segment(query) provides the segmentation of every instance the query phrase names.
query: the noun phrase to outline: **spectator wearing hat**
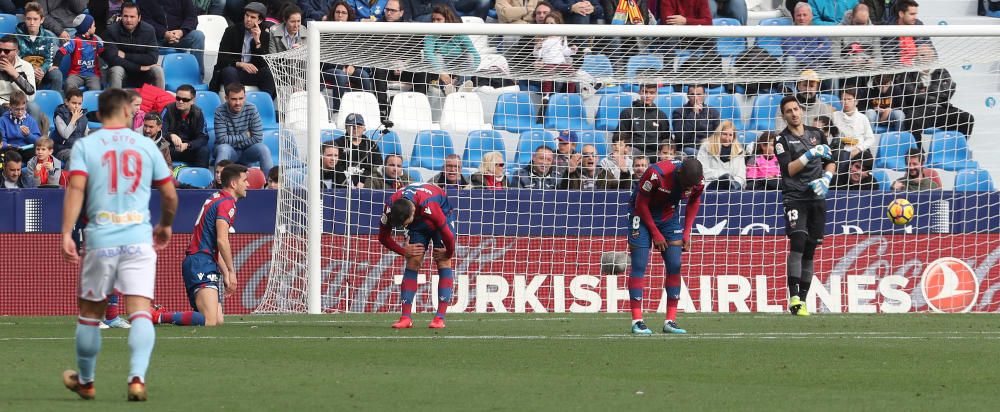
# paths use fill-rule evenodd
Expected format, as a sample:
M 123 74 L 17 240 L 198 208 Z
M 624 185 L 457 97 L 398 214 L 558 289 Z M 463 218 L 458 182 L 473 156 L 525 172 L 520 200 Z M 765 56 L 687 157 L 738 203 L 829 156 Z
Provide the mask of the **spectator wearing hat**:
M 337 170 L 344 172 L 351 178 L 351 184 L 356 187 L 361 188 L 365 187 L 365 182 L 376 175 L 378 169 L 383 163 L 383 158 L 378 146 L 364 134 L 365 130 L 365 121 L 362 115 L 357 113 L 350 113 L 345 120 L 345 135 L 335 140 L 333 145 L 340 149 L 340 161 L 337 165 Z
M 272 155 L 268 147 L 262 143 L 263 133 L 263 124 L 257 108 L 252 104 L 246 102 L 246 95 L 244 86 L 238 83 L 233 83 L 226 86 L 226 102 L 217 108 L 214 116 L 214 126 L 216 138 L 215 157 L 217 163 L 226 160 L 248 166 L 259 161 L 261 169 L 268 170 L 273 166 Z
M 511 187 L 519 188 L 542 189 L 556 189 L 560 180 L 560 176 L 553 166 L 554 157 L 555 153 L 549 146 L 541 145 L 536 148 L 532 158 L 531 163 L 516 171 L 511 177 Z
M 72 40 L 66 43 L 58 51 L 70 60 L 69 67 L 64 85 L 66 91 L 77 89 L 85 85 L 87 90 L 101 90 L 101 76 L 98 56 L 105 51 L 103 40 L 95 34 L 94 19 L 88 15 L 81 15 L 73 21 L 76 23 L 75 29 L 76 35 Z
M 109 26 L 106 35 L 107 44 L 104 52 L 100 55 L 108 65 L 108 85 L 113 88 L 132 87 L 139 87 L 147 83 L 163 89 L 165 80 L 162 67 L 158 65 L 159 56 L 155 30 L 150 24 L 142 21 L 138 6 L 134 3 L 125 3 L 122 7 L 119 21 Z
M 684 154 L 694 157 L 697 153 L 699 144 L 713 132 L 720 125 L 721 116 L 718 110 L 705 105 L 706 90 L 703 84 L 688 85 L 687 94 L 687 102 L 684 106 L 673 110 L 672 117 L 674 139 L 679 145 Z
M 244 7 L 244 15 L 241 23 L 229 26 L 225 31 L 220 42 L 218 59 L 214 69 L 210 89 L 217 90 L 220 85 L 235 83 L 254 86 L 267 93 L 274 99 L 276 95 L 276 90 L 272 74 L 262 56 L 268 53 L 270 42 L 269 33 L 262 29 L 260 25 L 267 13 L 266 7 L 258 2 L 251 2 Z
M 818 94 L 820 88 L 821 80 L 816 71 L 809 69 L 801 71 L 800 77 L 796 85 L 796 91 L 795 95 L 796 99 L 800 104 L 803 110 L 803 123 L 809 125 L 817 118 L 821 116 L 825 116 L 832 119 L 834 110 L 832 106 L 819 99 Z M 776 122 L 776 130 L 782 130 L 787 126 L 779 112 Z
M 557 148 L 554 159 L 554 165 L 556 172 L 561 176 L 565 176 L 574 171 L 579 164 L 579 156 L 575 149 L 578 142 L 578 136 L 575 131 L 567 130 L 563 130 L 557 136 Z M 574 155 L 577 161 L 574 164 Z

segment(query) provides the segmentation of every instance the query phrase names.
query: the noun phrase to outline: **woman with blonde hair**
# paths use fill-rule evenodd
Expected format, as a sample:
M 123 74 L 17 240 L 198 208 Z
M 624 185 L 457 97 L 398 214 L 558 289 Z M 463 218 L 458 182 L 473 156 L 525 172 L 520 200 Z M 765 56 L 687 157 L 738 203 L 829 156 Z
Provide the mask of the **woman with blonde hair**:
M 703 141 L 696 157 L 703 164 L 704 179 L 707 189 L 724 190 L 742 190 L 746 183 L 746 166 L 743 149 L 736 139 L 736 131 L 734 125 L 731 121 L 723 121 L 710 136 Z
M 500 152 L 492 151 L 484 154 L 478 170 L 471 177 L 472 188 L 491 190 L 502 190 L 507 188 L 507 183 L 504 156 Z

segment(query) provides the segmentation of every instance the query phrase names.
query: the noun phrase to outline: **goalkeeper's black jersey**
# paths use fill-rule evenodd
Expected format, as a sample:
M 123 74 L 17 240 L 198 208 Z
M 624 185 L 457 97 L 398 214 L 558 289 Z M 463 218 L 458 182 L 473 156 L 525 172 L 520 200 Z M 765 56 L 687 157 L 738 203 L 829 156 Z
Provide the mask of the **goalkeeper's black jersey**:
M 811 160 L 796 176 L 790 176 L 788 170 L 789 163 L 794 162 L 814 146 L 828 144 L 822 130 L 809 126 L 804 126 L 804 136 L 795 136 L 787 127 L 778 134 L 774 149 L 780 166 L 782 181 L 782 190 L 785 201 L 806 200 L 822 200 L 823 198 L 816 195 L 809 186 L 809 182 L 823 176 L 825 164 L 833 161 L 819 158 Z

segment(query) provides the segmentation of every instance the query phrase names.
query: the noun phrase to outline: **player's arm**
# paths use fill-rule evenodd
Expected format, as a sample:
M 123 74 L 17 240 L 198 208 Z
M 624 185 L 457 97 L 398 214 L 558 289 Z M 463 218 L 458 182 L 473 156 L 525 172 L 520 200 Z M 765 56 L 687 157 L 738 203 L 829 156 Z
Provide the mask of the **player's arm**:
M 379 228 L 378 239 L 380 243 L 388 249 L 402 256 L 406 257 L 406 250 L 393 238 L 392 234 L 393 228 L 388 225 L 388 210 L 387 210 L 382 216 Z
M 61 231 L 62 235 L 62 253 L 63 257 L 67 262 L 75 264 L 79 263 L 79 256 L 77 252 L 76 244 L 73 240 L 72 234 L 82 208 L 84 195 L 87 179 L 87 173 L 80 171 L 72 171 L 65 191 L 65 195 L 63 207 L 63 218 Z
M 215 220 L 216 230 L 216 242 L 219 256 L 222 261 L 220 267 L 223 271 L 223 279 L 226 291 L 233 291 L 236 287 L 236 282 L 235 269 L 233 263 L 232 250 L 229 237 L 230 227 L 229 221 L 223 218 L 220 218 Z
M 454 256 L 455 246 L 455 236 L 440 206 L 436 203 L 431 203 L 428 207 L 431 211 L 429 215 L 424 215 L 425 218 L 431 223 L 441 236 L 443 242 L 445 246 L 446 252 L 442 259 L 447 259 Z
M 647 228 L 651 235 L 654 244 L 660 243 L 665 245 L 665 238 L 660 232 L 653 220 L 649 205 L 651 198 L 651 194 L 655 192 L 659 186 L 659 179 L 652 180 L 651 177 L 655 172 L 652 168 L 648 168 L 641 178 L 639 184 L 634 213 Z
M 693 227 L 694 222 L 697 216 L 700 206 L 701 196 L 703 192 L 703 188 L 694 188 L 690 196 L 689 196 L 685 210 L 685 222 L 683 236 L 683 243 L 686 248 L 689 243 Z

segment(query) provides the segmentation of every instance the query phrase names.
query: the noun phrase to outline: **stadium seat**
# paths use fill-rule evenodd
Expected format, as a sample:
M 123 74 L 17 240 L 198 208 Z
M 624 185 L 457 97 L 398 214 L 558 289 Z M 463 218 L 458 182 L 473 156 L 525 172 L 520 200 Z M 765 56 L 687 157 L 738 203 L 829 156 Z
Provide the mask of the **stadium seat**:
M 418 169 L 411 168 L 406 168 L 404 169 L 407 175 L 411 182 L 422 182 L 422 176 Z
M 417 133 L 414 145 L 410 164 L 415 167 L 421 167 L 437 171 L 442 170 L 446 156 L 456 153 L 450 136 L 447 131 L 439 130 L 424 130 Z
M 608 139 L 606 139 L 606 133 L 598 131 L 585 131 L 578 133 L 579 142 L 576 149 L 577 152 L 582 152 L 583 145 L 590 144 L 594 145 L 600 158 L 607 156 L 609 149 Z
M 673 110 L 683 107 L 687 100 L 686 94 L 680 93 L 672 93 L 670 94 L 657 96 L 655 103 L 657 107 L 667 115 L 668 119 L 672 119 Z
M 16 34 L 16 27 L 18 23 L 18 19 L 15 15 L 7 14 L 0 14 L 0 34 Z
M 274 103 L 270 95 L 267 92 L 254 91 L 246 93 L 246 102 L 254 104 L 259 112 L 263 125 L 264 130 L 277 130 L 279 126 L 276 117 Z
M 50 120 L 51 129 L 55 129 L 54 112 L 58 106 L 64 103 L 63 97 L 61 91 L 43 90 L 36 90 L 34 97 L 34 102 L 38 105 L 40 109 Z
M 544 145 L 551 148 L 554 152 L 557 149 L 554 136 L 549 132 L 542 130 L 531 130 L 520 133 L 517 153 L 515 157 L 516 164 L 514 168 L 530 164 L 532 155 L 537 147 Z
M 177 183 L 189 185 L 194 188 L 205 189 L 209 187 L 214 180 L 214 171 L 205 168 L 193 167 L 186 167 L 179 170 L 176 175 Z
M 199 15 L 197 29 L 203 33 L 205 37 L 205 52 L 203 65 L 205 69 L 206 80 L 209 80 L 213 69 L 217 61 L 220 42 L 225 30 L 229 25 L 226 19 L 222 16 L 204 14 L 206 15 Z
M 278 130 L 265 130 L 263 136 L 262 141 L 268 148 L 271 154 L 274 165 L 278 165 L 280 156 L 280 136 Z
M 551 129 L 559 131 L 566 130 L 593 130 L 595 126 L 586 119 L 586 113 L 581 95 L 574 93 L 555 93 L 550 95 L 546 109 L 544 125 L 546 129 Z
M 836 110 L 834 111 L 839 111 L 843 110 L 843 106 L 841 100 L 837 95 L 833 94 L 818 94 L 819 99 L 825 103 L 829 104 Z
M 481 130 L 493 128 L 490 124 L 484 122 L 484 116 L 482 102 L 478 94 L 476 93 L 457 92 L 447 96 L 442 109 L 440 121 L 440 128 L 446 130 L 464 134 L 474 130 Z
M 658 71 L 662 70 L 664 66 L 662 58 L 657 55 L 636 55 L 630 57 L 627 63 L 627 77 L 631 79 L 636 77 L 640 72 L 647 70 Z
M 780 111 L 779 104 L 784 95 L 777 93 L 758 95 L 754 100 L 748 127 L 747 130 L 766 131 L 774 130 L 776 125 L 776 119 Z
M 584 55 L 581 70 L 596 78 L 613 76 L 614 72 L 613 66 L 607 55 Z
M 755 144 L 758 137 L 758 133 L 753 131 L 737 131 L 737 141 L 746 147 L 749 144 Z
M 930 149 L 928 153 L 927 167 L 942 169 L 948 171 L 958 171 L 970 169 L 978 169 L 980 164 L 972 159 L 972 155 L 969 149 L 966 138 L 962 133 L 954 131 L 938 131 L 933 134 L 933 138 L 930 144 Z
M 878 168 L 898 170 L 905 170 L 906 166 L 905 155 L 909 149 L 916 147 L 914 136 L 909 132 L 888 132 L 882 134 L 879 140 L 877 155 L 875 162 L 875 167 Z
M 372 129 L 365 132 L 365 135 L 371 140 L 377 144 L 383 156 L 384 157 L 390 154 L 403 155 L 402 146 L 398 134 L 393 131 L 389 131 L 383 134 L 381 130 Z M 343 135 L 342 131 L 339 135 Z
M 633 101 L 637 99 L 637 95 L 627 94 L 619 94 L 615 95 L 606 95 L 602 96 L 596 113 L 595 126 L 597 130 L 612 131 L 617 130 L 621 112 L 631 106 Z
M 403 130 L 426 130 L 435 129 L 432 119 L 432 113 L 429 101 L 425 94 L 413 92 L 405 92 L 397 94 L 393 98 L 389 115 L 389 119 L 394 123 L 394 127 Z M 341 112 L 344 113 L 344 106 L 342 101 Z M 374 109 L 378 109 L 377 101 L 376 99 Z M 338 124 L 343 125 L 342 121 L 338 120 Z M 368 121 L 367 113 L 364 118 Z
M 98 112 L 98 97 L 102 91 L 95 91 L 89 90 L 84 92 L 83 91 L 82 107 L 89 112 Z M 98 129 L 102 126 L 100 122 L 88 122 L 88 128 L 94 130 Z
M 875 169 L 871 171 L 873 177 L 878 184 L 880 190 L 885 191 L 891 191 L 892 181 L 890 177 L 889 172 L 885 169 Z
M 332 142 L 337 139 L 344 136 L 345 134 L 344 130 L 340 129 L 322 129 L 320 135 L 322 143 L 328 143 Z
M 740 105 L 733 94 L 724 93 L 722 94 L 707 94 L 705 100 L 705 104 L 710 107 L 714 108 L 719 111 L 721 120 L 731 120 L 737 130 L 744 130 L 745 128 L 740 108 Z
M 729 37 L 725 38 L 716 38 L 716 49 L 718 54 L 723 57 L 731 57 L 738 56 L 746 50 L 746 38 L 740 37 Z M 712 20 L 714 26 L 741 26 L 740 21 L 732 18 L 716 18 Z
M 536 109 L 531 99 L 531 94 L 528 92 L 516 92 L 514 93 L 503 93 L 498 99 L 493 118 L 493 125 L 494 129 L 507 131 L 513 133 L 521 133 L 525 131 L 543 127 L 536 122 Z
M 779 57 L 783 55 L 783 50 L 781 46 L 781 37 L 760 37 L 756 39 L 755 45 L 763 49 L 771 55 L 775 57 Z M 792 19 L 787 17 L 781 17 L 777 18 L 770 18 L 764 19 L 759 22 L 759 25 L 764 26 L 789 26 L 793 25 Z
M 186 53 L 173 53 L 163 57 L 162 65 L 165 76 L 165 86 L 168 91 L 175 91 L 180 86 L 184 84 L 190 84 L 197 90 L 208 90 L 208 85 L 201 82 L 202 76 L 200 72 L 197 60 L 192 54 Z
M 349 92 L 342 95 L 340 108 L 336 118 L 335 125 L 342 128 L 347 117 L 352 113 L 357 113 L 362 115 L 366 124 L 366 128 L 376 128 L 381 122 L 381 115 L 377 99 L 373 93 L 367 92 Z
M 468 37 L 476 50 L 481 55 L 488 54 L 490 53 L 489 38 L 485 35 L 469 35 Z M 462 23 L 473 24 L 484 24 L 485 22 L 482 18 L 475 16 L 461 16 Z
M 262 189 L 266 186 L 267 182 L 267 178 L 264 172 L 260 169 L 256 167 L 252 167 L 247 170 L 248 183 L 249 183 L 248 189 L 255 190 Z M 274 163 L 277 165 L 277 162 Z
M 203 112 L 208 130 L 214 130 L 214 113 L 218 106 L 222 104 L 222 100 L 219 94 L 209 91 L 197 91 L 195 97 L 195 105 L 199 107 Z
M 988 171 L 981 169 L 966 169 L 958 172 L 955 178 L 955 191 L 991 191 L 995 190 L 991 177 Z
M 469 167 L 478 168 L 484 154 L 493 151 L 499 152 L 506 157 L 506 150 L 503 137 L 500 133 L 494 130 L 478 130 L 469 132 L 463 156 L 464 165 Z

